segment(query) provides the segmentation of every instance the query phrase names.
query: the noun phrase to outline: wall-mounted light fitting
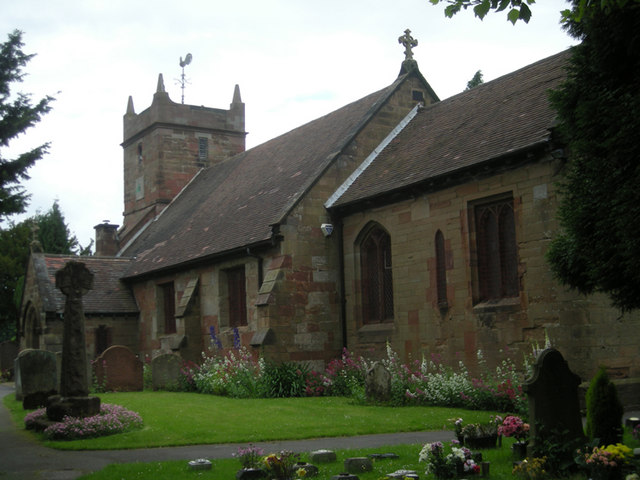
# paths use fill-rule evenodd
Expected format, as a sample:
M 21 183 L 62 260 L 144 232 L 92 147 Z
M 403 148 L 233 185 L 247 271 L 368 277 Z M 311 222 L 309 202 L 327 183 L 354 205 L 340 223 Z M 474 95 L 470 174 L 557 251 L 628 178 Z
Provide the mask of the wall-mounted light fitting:
M 322 224 L 321 225 L 321 229 L 323 233 L 324 236 L 327 237 L 331 235 L 333 231 L 333 227 L 334 228 L 332 224 L 324 223 Z

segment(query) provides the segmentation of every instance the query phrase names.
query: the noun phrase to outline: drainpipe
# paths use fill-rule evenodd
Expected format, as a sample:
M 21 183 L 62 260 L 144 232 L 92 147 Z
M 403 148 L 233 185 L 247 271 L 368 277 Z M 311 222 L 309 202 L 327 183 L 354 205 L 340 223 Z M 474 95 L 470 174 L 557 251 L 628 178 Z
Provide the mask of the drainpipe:
M 346 289 L 345 285 L 344 260 L 343 229 L 343 225 L 342 218 L 340 218 L 335 222 L 337 233 L 339 262 L 340 294 L 340 319 L 343 342 L 343 348 L 348 348 L 347 335 L 346 312 L 346 300 L 345 295 Z

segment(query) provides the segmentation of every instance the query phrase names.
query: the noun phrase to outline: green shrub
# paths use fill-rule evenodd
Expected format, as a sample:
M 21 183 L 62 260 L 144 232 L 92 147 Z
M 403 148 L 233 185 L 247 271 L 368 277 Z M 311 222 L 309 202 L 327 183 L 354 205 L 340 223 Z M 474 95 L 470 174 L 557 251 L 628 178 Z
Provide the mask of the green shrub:
M 578 468 L 575 459 L 578 451 L 584 448 L 584 439 L 574 438 L 569 431 L 562 431 L 546 427 L 541 424 L 537 424 L 535 442 L 533 446 L 533 456 L 537 458 L 546 458 L 546 471 L 554 477 L 566 477 L 577 472 Z
M 291 362 L 285 362 L 279 363 L 272 362 L 266 363 L 261 378 L 261 388 L 263 396 L 270 398 L 295 397 L 306 396 L 307 379 L 310 369 L 308 365 Z
M 605 369 L 601 367 L 592 380 L 586 395 L 587 420 L 586 425 L 586 432 L 589 439 L 593 441 L 597 440 L 599 445 L 610 445 L 622 442 L 622 425 L 623 407 L 618 397 L 616 386 L 609 379 Z

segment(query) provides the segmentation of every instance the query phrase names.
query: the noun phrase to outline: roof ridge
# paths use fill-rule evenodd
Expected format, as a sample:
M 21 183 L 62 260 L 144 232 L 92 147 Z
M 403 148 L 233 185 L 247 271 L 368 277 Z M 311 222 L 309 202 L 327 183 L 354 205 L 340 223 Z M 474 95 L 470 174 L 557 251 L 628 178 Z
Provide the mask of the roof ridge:
M 336 190 L 327 200 L 324 204 L 325 208 L 330 208 L 341 196 L 369 166 L 375 159 L 389 144 L 409 123 L 416 115 L 420 109 L 425 107 L 419 102 L 400 122 L 376 147 L 368 156 Z

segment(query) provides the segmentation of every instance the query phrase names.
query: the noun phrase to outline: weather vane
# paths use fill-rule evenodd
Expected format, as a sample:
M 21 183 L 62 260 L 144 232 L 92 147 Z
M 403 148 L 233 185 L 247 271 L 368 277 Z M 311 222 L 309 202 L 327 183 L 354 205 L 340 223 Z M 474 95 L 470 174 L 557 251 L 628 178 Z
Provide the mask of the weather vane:
M 191 53 L 187 53 L 184 60 L 180 56 L 180 60 L 179 64 L 182 69 L 180 83 L 182 94 L 182 104 L 184 104 L 184 95 L 185 85 L 190 82 L 186 81 L 185 75 L 184 68 L 191 63 L 192 59 L 192 55 Z

